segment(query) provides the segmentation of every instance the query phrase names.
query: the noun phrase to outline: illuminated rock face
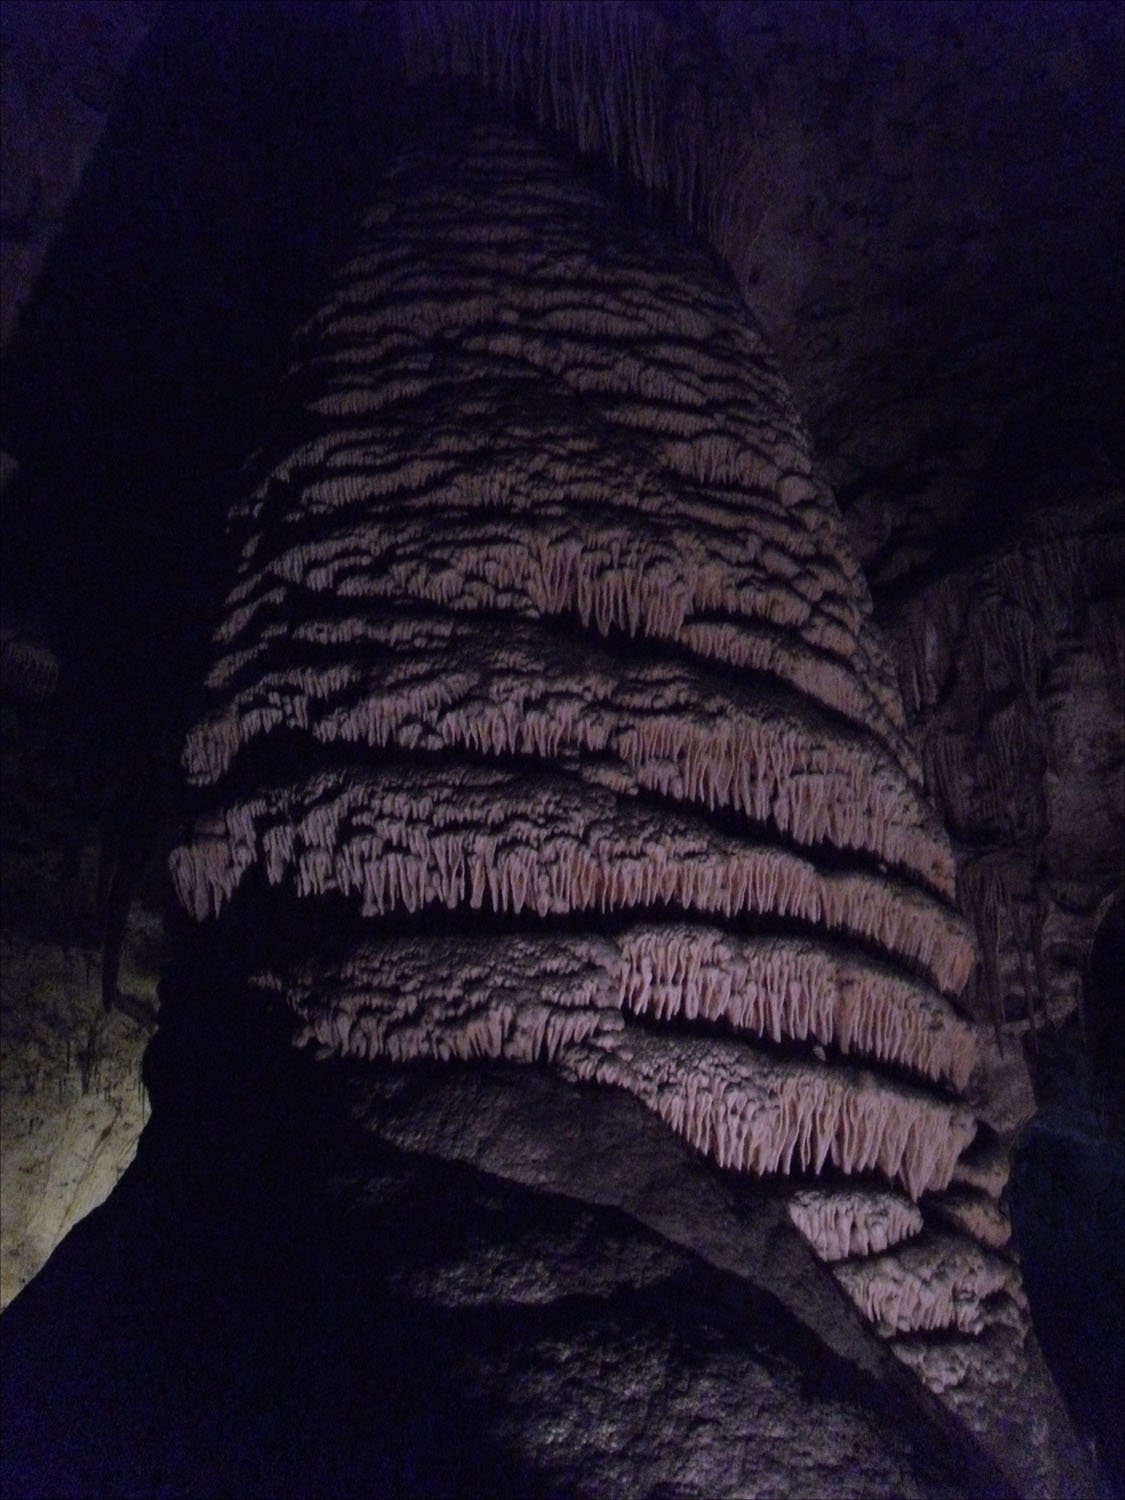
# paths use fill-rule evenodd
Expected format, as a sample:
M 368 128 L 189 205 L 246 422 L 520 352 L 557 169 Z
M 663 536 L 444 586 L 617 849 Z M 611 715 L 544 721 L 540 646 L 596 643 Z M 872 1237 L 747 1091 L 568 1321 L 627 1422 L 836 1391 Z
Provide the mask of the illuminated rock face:
M 515 129 L 484 123 L 402 153 L 391 165 L 351 260 L 296 341 L 288 419 L 295 438 L 258 455 L 233 520 L 242 560 L 218 633 L 209 709 L 189 737 L 184 762 L 202 811 L 171 863 L 180 902 L 203 924 L 252 908 L 261 931 L 322 903 L 333 937 L 264 960 L 248 979 L 295 1015 L 299 1039 L 356 1058 L 505 1058 L 628 1090 L 721 1167 L 800 1180 L 790 1216 L 825 1260 L 881 1255 L 870 1275 L 840 1274 L 863 1310 L 896 1334 L 968 1327 L 954 1282 L 970 1263 L 983 1298 L 1010 1288 L 957 1233 L 916 1252 L 927 1292 L 898 1296 L 890 1318 L 881 1288 L 909 1277 L 883 1267 L 923 1227 L 917 1200 L 948 1188 L 977 1126 L 959 1100 L 974 1062 L 973 1036 L 954 1004 L 975 960 L 968 929 L 954 909 L 949 841 L 923 798 L 892 671 L 871 626 L 869 602 L 832 498 L 813 476 L 804 432 L 761 337 L 709 254 L 639 222 Z

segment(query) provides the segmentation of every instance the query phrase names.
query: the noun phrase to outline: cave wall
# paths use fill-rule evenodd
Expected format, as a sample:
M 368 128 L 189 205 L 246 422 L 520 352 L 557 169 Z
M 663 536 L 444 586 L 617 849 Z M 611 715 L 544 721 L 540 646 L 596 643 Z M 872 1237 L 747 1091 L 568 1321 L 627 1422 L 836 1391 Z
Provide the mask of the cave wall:
M 95 909 L 97 841 L 88 793 L 78 793 L 53 752 L 61 727 L 48 702 L 59 685 L 59 658 L 47 637 L 41 610 L 22 610 L 6 588 L 2 619 L 4 912 L 2 1077 L 0 1115 L 5 1143 L 0 1209 L 0 1308 L 37 1273 L 70 1228 L 107 1197 L 132 1159 L 148 1108 L 139 1065 L 152 1029 L 150 1012 L 104 1014 L 100 994 L 101 953 Z M 159 15 L 160 6 L 132 0 L 102 5 L 12 0 L 0 17 L 0 349 L 6 351 L 124 85 L 129 68 Z M 150 907 L 134 914 L 125 985 L 154 1010 L 160 915 Z M 9 538 L 17 460 L 6 447 L 0 453 L 0 501 L 5 539 Z
M 117 99 L 126 72 L 159 13 L 160 5 L 138 0 L 113 0 L 97 6 L 60 0 L 15 0 L 5 7 L 0 29 L 2 56 L 3 195 L 0 216 L 0 347 L 6 346 L 29 299 L 46 254 L 60 229 L 79 183 Z
M 993 1072 L 980 1093 L 1001 1102 L 996 1125 L 1011 1137 L 1051 1082 L 1049 1039 L 1078 1023 L 1082 971 L 1099 919 L 1121 883 L 1120 375 L 1119 181 L 1105 143 L 1119 108 L 1119 24 L 1109 7 L 1053 7 L 1054 25 L 1034 23 L 1027 8 L 986 7 L 972 22 L 932 19 L 914 36 L 874 7 L 807 7 L 815 22 L 759 6 L 744 26 L 720 10 L 721 45 L 742 71 L 759 135 L 749 165 L 767 169 L 737 273 L 747 299 L 769 330 L 815 440 L 818 462 L 837 488 L 897 661 L 932 794 L 953 830 L 963 901 L 982 938 L 977 1015 Z M 100 497 L 51 560 L 50 585 L 31 600 L 47 618 L 37 635 L 71 656 L 70 701 L 82 704 L 59 734 L 72 740 L 75 725 L 104 747 L 84 811 L 94 829 L 121 826 L 115 725 L 133 720 L 139 684 L 159 659 L 173 700 L 201 657 L 203 625 L 186 646 L 164 617 L 142 652 L 134 628 L 153 601 L 135 582 L 137 543 L 106 547 L 78 607 L 57 608 L 75 558 L 126 493 L 141 497 L 162 465 L 132 437 L 133 458 L 107 466 L 90 431 L 122 404 L 138 427 L 166 407 L 173 362 L 144 354 L 126 382 L 109 362 L 38 385 L 49 338 L 74 351 L 99 323 L 138 340 L 154 318 L 161 342 L 183 307 L 202 304 L 198 340 L 169 341 L 193 371 L 186 408 L 175 415 L 183 454 L 207 425 L 211 473 L 233 463 L 261 411 L 210 422 L 222 382 L 242 378 L 259 393 L 269 385 L 268 337 L 240 341 L 261 310 L 231 311 L 246 289 L 232 290 L 274 227 L 208 284 L 205 255 L 180 266 L 166 286 L 163 310 L 129 308 L 130 290 L 156 239 L 140 240 L 126 271 L 101 249 L 92 260 L 95 316 L 56 312 L 77 283 L 74 268 L 104 233 L 79 228 L 46 276 L 48 316 L 32 313 L 13 365 L 20 387 L 6 443 L 22 461 L 26 486 L 5 504 L 5 525 L 22 539 L 42 517 L 90 503 L 58 457 L 75 438 L 95 461 Z M 95 133 L 88 111 L 61 107 L 59 76 L 27 68 L 18 29 L 4 56 L 43 89 L 42 172 L 16 157 L 14 202 L 16 288 L 31 286 L 31 267 L 62 217 L 60 206 Z M 239 224 L 233 205 L 254 170 L 192 204 L 233 144 L 244 160 L 254 133 L 228 104 L 243 82 L 232 77 L 211 95 L 197 182 L 177 187 L 181 225 L 210 243 L 216 223 Z M 188 711 L 180 705 L 173 720 L 144 735 L 132 762 L 163 786 Z M 91 42 L 118 73 L 149 18 L 132 10 Z M 68 645 L 94 601 L 117 619 L 101 654 Z M 93 204 L 106 204 L 106 170 L 146 129 L 140 109 L 89 184 Z M 230 34 L 208 37 L 188 78 L 224 74 Z M 112 377 L 89 418 L 75 419 L 79 393 L 108 371 Z M 62 413 L 63 446 L 36 427 L 51 404 Z M 160 377 L 146 400 L 123 394 L 155 366 Z M 327 246 L 302 251 L 305 276 L 332 259 Z M 183 552 L 184 531 L 165 527 L 158 549 Z M 227 353 L 214 357 L 216 329 L 235 318 Z M 278 325 L 300 308 L 302 292 L 290 284 Z M 94 7 L 58 8 L 82 16 L 78 34 L 88 34 Z M 217 526 L 219 500 L 189 534 Z M 169 593 L 177 601 L 193 587 L 190 572 Z M 1065 159 L 1031 144 L 1064 141 Z M 1027 123 L 1022 133 L 996 123 L 1010 114 Z M 306 178 L 331 152 L 303 163 Z M 172 131 L 163 149 L 185 150 Z

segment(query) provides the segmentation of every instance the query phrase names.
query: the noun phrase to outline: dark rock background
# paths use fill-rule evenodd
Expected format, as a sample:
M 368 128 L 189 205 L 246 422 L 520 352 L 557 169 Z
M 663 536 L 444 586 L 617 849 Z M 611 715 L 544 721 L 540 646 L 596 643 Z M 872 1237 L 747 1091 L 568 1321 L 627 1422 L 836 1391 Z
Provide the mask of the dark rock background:
M 975 1013 L 996 1036 L 991 1081 L 1010 1138 L 1025 1122 L 1011 1198 L 1036 1327 L 1076 1422 L 1116 1487 L 1125 1489 L 1117 1413 L 1123 1400 L 1122 1146 L 1120 984 L 1125 533 L 1122 510 L 1122 12 L 1115 3 L 766 4 L 663 7 L 674 25 L 708 24 L 748 97 L 762 170 L 762 221 L 734 272 L 775 345 L 845 514 L 898 662 L 934 795 L 956 838 L 963 900 L 982 937 Z M 220 525 L 244 455 L 269 432 L 269 393 L 284 360 L 284 340 L 340 253 L 393 120 L 385 109 L 396 44 L 386 9 L 355 4 L 94 4 L 9 0 L 3 14 L 3 602 L 5 633 L 4 924 L 7 942 L 93 955 L 125 929 L 129 909 L 160 913 L 162 860 L 178 815 L 176 768 L 225 561 Z M 288 1493 L 325 1488 L 338 1425 L 362 1426 L 356 1393 L 323 1391 L 297 1424 L 291 1387 L 270 1416 L 244 1393 L 264 1347 L 343 1368 L 345 1287 L 377 1220 L 384 1286 L 412 1273 L 433 1194 L 467 1193 L 458 1233 L 496 1244 L 496 1202 L 530 1242 L 627 1244 L 605 1275 L 597 1319 L 567 1325 L 591 1362 L 617 1372 L 625 1349 L 671 1370 L 661 1413 L 629 1426 L 626 1400 L 606 1449 L 624 1456 L 597 1481 L 612 1490 L 658 1429 L 685 1438 L 700 1390 L 674 1373 L 695 1365 L 710 1392 L 731 1376 L 721 1330 L 706 1353 L 682 1353 L 681 1286 L 748 1319 L 782 1406 L 776 1439 L 792 1448 L 801 1404 L 818 1402 L 784 1354 L 796 1336 L 767 1291 L 730 1280 L 617 1219 L 588 1232 L 581 1216 L 611 1211 L 526 1201 L 516 1188 L 396 1156 L 365 1167 L 386 1197 L 359 1212 L 342 1186 L 315 1225 L 320 1146 L 285 1137 L 286 1183 L 250 1184 L 290 1087 L 262 1087 L 261 1118 L 238 1119 L 227 1088 L 205 1089 L 223 1138 L 175 1144 L 194 1117 L 165 1070 L 166 1103 L 113 1203 L 77 1232 L 3 1322 L 10 1349 L 43 1359 L 42 1320 L 68 1353 L 38 1370 L 89 1407 L 89 1430 L 40 1474 L 42 1493 L 94 1493 L 147 1447 L 144 1433 L 107 1417 L 132 1408 L 154 1372 L 144 1317 L 173 1284 L 191 1289 L 152 1348 L 177 1346 L 192 1322 L 200 1361 L 230 1337 L 214 1473 L 191 1476 L 191 1447 L 139 1472 L 134 1493 L 208 1493 L 238 1450 L 241 1493 L 265 1492 L 256 1452 L 298 1451 L 283 1435 L 324 1423 Z M 544 1443 L 517 1473 L 479 1452 L 445 1483 L 423 1461 L 432 1436 L 385 1416 L 365 1460 L 392 1491 L 468 1493 L 487 1485 L 571 1491 Z M 878 1414 L 855 1372 L 842 1379 L 841 1452 L 877 1447 L 892 1455 L 865 1489 L 982 1492 L 971 1470 L 943 1470 L 932 1453 L 934 1413 L 900 1419 L 925 1452 L 897 1459 L 896 1408 Z M 444 1360 L 450 1340 L 431 1324 L 375 1380 L 369 1401 L 389 1410 Z M 495 1354 L 507 1397 L 534 1405 L 555 1318 L 570 1298 L 563 1250 L 538 1352 Z M 239 1301 L 283 1221 L 295 1239 L 293 1300 L 264 1314 Z M 435 1414 L 444 1454 L 474 1437 L 480 1412 L 459 1406 L 451 1366 Z M 163 1415 L 186 1444 L 214 1408 L 212 1374 Z M 28 1029 L 18 1013 L 12 946 L 5 957 L 5 1049 L 20 1060 Z M 134 1321 L 114 1373 L 100 1365 L 104 1322 L 122 1307 Z M 166 1201 L 168 1153 L 178 1151 L 183 1218 Z M 114 1282 L 75 1292 L 93 1264 L 114 1264 Z M 749 1492 L 772 1493 L 763 1467 L 746 1470 Z M 154 1004 L 127 973 L 116 988 Z

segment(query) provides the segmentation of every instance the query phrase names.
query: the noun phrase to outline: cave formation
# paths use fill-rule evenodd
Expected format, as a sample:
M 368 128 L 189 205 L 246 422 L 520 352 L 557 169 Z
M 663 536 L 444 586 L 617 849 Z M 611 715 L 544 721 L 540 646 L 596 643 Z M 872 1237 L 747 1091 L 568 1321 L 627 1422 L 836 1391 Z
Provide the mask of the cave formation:
M 170 861 L 158 1027 L 143 1066 L 154 1114 L 126 1177 L 5 1315 L 11 1493 L 542 1493 L 1101 1493 L 1115 1482 L 1112 1367 L 1087 1380 L 1058 1332 L 1043 1196 L 1052 1087 L 1075 1074 L 1076 1027 L 1098 1038 L 1091 1149 L 1076 1196 L 1096 1223 L 1120 1180 L 1107 1009 L 1099 923 L 1121 885 L 1121 520 L 1114 384 L 1020 382 L 952 433 L 948 388 L 879 429 L 882 388 L 827 398 L 839 349 L 810 348 L 779 271 L 806 231 L 785 223 L 785 42 L 876 69 L 912 41 L 872 7 L 857 42 L 843 6 L 818 9 L 821 34 L 767 8 L 422 5 L 185 9 L 155 21 L 15 331 L 5 442 L 19 460 L 4 523 L 17 559 L 4 661 L 23 782 L 13 822 L 62 785 L 75 805 L 55 837 L 74 890 L 52 914 L 17 860 L 13 931 L 73 945 L 85 837 L 101 850 L 94 904 L 108 1008 L 149 1023 L 150 1007 L 122 984 L 121 946 L 157 860 Z M 1088 1334 L 1112 1351 L 1118 1312 L 1109 1289 Z M 110 246 L 103 227 L 148 189 L 139 223 Z M 1010 1149 L 1036 1105 L 1039 1117 L 1010 1189 Z M 1082 1285 L 1114 1276 L 1099 1241 Z M 781 83 L 747 59 L 768 40 Z

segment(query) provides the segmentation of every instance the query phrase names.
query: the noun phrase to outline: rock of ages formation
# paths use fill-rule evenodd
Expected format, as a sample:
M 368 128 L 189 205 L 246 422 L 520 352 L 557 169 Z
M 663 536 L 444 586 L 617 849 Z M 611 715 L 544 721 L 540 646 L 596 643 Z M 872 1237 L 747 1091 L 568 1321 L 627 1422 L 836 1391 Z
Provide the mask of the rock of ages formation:
M 721 1168 L 796 1181 L 791 1217 L 869 1319 L 909 1349 L 1002 1327 L 1023 1340 L 1024 1304 L 993 1198 L 956 1182 L 977 1125 L 960 1099 L 974 1064 L 974 1034 L 955 1006 L 977 957 L 969 929 L 955 909 L 951 847 L 923 795 L 895 681 L 832 498 L 814 476 L 803 431 L 763 339 L 709 252 L 628 217 L 587 178 L 517 128 L 480 117 L 420 135 L 391 160 L 353 256 L 296 340 L 283 437 L 254 458 L 232 524 L 241 559 L 217 636 L 209 705 L 184 752 L 199 815 L 171 862 L 179 902 L 204 927 L 233 921 L 260 934 L 246 978 L 266 1008 L 282 1006 L 319 1054 L 376 1060 L 504 1058 L 630 1092 Z
M 121 1214 L 143 1223 L 155 1181 L 165 1220 L 141 1241 L 158 1289 L 188 1284 L 182 1324 L 207 1357 L 246 1336 L 261 1404 L 237 1400 L 239 1483 L 212 1459 L 214 1482 L 230 1493 L 279 1493 L 255 1477 L 259 1434 L 294 1428 L 284 1493 L 351 1492 L 324 1461 L 361 1420 L 382 1429 L 384 1469 L 360 1469 L 377 1493 L 435 1493 L 419 1454 L 453 1452 L 444 1413 L 469 1390 L 468 1447 L 507 1444 L 528 1465 L 507 1489 L 586 1494 L 951 1493 L 947 1477 L 908 1452 L 920 1430 L 956 1449 L 970 1428 L 1004 1475 L 979 1464 L 967 1493 L 1066 1492 L 1003 1204 L 1008 1164 L 980 1099 L 977 1040 L 960 998 L 978 960 L 947 835 L 929 803 L 892 663 L 873 629 L 866 585 L 783 381 L 727 270 L 756 208 L 749 132 L 697 32 L 647 6 L 413 5 L 399 13 L 402 78 L 453 77 L 449 91 L 422 93 L 404 143 L 387 153 L 352 255 L 297 338 L 271 436 L 250 464 L 230 524 L 239 564 L 215 640 L 208 704 L 185 746 L 195 820 L 171 858 L 179 907 L 153 1070 L 157 1111 Z M 200 1402 L 189 1391 L 166 1426 L 159 1491 L 200 1488 Z M 362 1202 L 361 1229 L 318 1241 L 305 1191 L 328 1160 L 334 1193 Z M 767 1338 L 745 1314 L 748 1284 L 800 1315 Z M 198 1320 L 193 1279 L 201 1245 L 218 1257 Z M 294 1112 L 277 1165 L 267 1148 L 279 1097 Z M 75 1439 L 85 1493 L 117 1491 L 86 1479 L 100 1446 Z M 423 1370 L 412 1405 L 395 1391 L 400 1367 Z M 800 1322 L 821 1336 L 771 1365 Z M 498 1322 L 529 1356 L 502 1366 Z M 776 1216 L 740 1217 L 748 1183 Z M 167 1208 L 182 1178 L 191 1231 Z M 366 1157 L 348 1131 L 356 1123 L 380 1144 Z M 444 1493 L 501 1492 L 469 1477 Z M 362 1108 L 317 1112 L 333 1091 Z M 83 1243 L 114 1244 L 104 1217 Z M 284 1062 L 260 1043 L 285 1030 Z M 245 1118 L 231 1102 L 250 1079 Z
M 953 909 L 949 847 L 919 791 L 891 675 L 830 498 L 817 485 L 785 389 L 735 294 L 693 248 L 669 254 L 530 140 L 497 125 L 402 153 L 350 263 L 297 344 L 301 442 L 262 460 L 237 522 L 246 537 L 210 683 L 215 706 L 188 739 L 186 770 L 207 793 L 194 836 L 172 856 L 178 895 L 199 920 L 220 918 L 232 899 L 343 897 L 355 911 L 354 939 L 296 973 L 266 973 L 320 1042 L 360 1056 L 511 1056 L 629 1088 L 719 1162 L 761 1171 L 876 1170 L 914 1195 L 946 1187 L 974 1125 L 962 1108 L 924 1083 L 965 1086 L 972 1039 L 951 1005 L 974 962 L 970 935 Z M 399 914 L 423 918 L 423 933 L 395 937 Z M 770 1053 L 766 1042 L 805 1044 L 805 1057 Z M 830 1046 L 842 1064 L 826 1068 L 807 1049 Z M 857 1072 L 856 1053 L 884 1067 Z M 488 918 L 466 933 L 466 911 Z

